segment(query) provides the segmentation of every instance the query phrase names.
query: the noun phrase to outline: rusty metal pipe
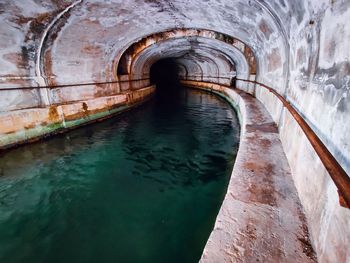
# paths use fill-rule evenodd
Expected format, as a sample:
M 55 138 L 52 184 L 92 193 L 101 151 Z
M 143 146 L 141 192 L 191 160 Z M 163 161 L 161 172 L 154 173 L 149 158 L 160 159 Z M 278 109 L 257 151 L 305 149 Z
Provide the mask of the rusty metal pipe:
M 150 78 L 141 78 L 143 79 L 124 80 L 115 81 L 101 82 L 95 82 L 67 84 L 58 85 L 42 86 L 30 86 L 24 87 L 4 88 L 0 88 L 0 91 L 22 90 L 27 89 L 53 89 L 57 88 L 74 87 L 81 86 L 100 85 L 115 84 L 119 83 L 134 82 L 148 80 L 150 80 Z

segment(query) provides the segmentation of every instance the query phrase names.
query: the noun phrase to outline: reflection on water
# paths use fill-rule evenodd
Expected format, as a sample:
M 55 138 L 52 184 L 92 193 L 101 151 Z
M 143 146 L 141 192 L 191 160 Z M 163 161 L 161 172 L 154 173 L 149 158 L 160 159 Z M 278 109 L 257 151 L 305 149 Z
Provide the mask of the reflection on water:
M 0 162 L 0 262 L 176 262 L 197 262 L 212 228 L 226 189 L 238 146 L 239 130 L 236 115 L 226 103 L 211 95 L 197 91 L 182 91 L 178 103 L 159 103 L 156 98 L 139 108 L 107 121 L 81 128 L 45 141 L 13 150 L 2 156 Z

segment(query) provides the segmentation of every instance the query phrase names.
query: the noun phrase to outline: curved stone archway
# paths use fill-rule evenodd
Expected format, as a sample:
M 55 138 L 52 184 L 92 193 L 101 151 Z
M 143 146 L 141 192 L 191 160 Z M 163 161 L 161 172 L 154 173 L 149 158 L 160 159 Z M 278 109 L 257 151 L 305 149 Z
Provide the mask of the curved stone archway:
M 170 43 L 170 40 L 177 41 L 183 40 L 183 43 L 176 43 L 176 48 L 181 49 L 181 45 L 187 45 L 187 50 L 192 50 L 194 51 L 206 45 L 207 48 L 211 48 L 213 52 L 215 51 L 225 55 L 235 63 L 241 62 L 246 59 L 245 64 L 249 64 L 249 71 L 251 75 L 256 75 L 257 60 L 250 47 L 245 44 L 241 41 L 232 37 L 213 31 L 197 29 L 182 29 L 178 30 L 174 29 L 169 31 L 159 33 L 146 37 L 130 46 L 122 55 L 118 60 L 116 71 L 122 75 L 127 75 L 132 74 L 132 65 L 136 57 L 148 48 L 152 48 L 158 52 L 161 45 L 164 48 L 165 43 Z M 237 50 L 243 54 L 244 59 L 243 60 L 241 55 L 237 55 Z M 243 71 L 248 72 L 245 68 Z M 222 75 L 226 74 L 222 71 Z M 242 77 L 247 77 L 242 74 Z M 146 72 L 141 75 L 147 74 Z M 168 50 L 171 50 L 168 46 Z

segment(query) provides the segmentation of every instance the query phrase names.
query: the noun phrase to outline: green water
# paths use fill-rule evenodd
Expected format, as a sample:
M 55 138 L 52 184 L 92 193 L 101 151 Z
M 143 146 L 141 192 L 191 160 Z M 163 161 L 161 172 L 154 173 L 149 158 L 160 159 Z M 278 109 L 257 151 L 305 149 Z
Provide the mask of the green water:
M 181 92 L 179 103 L 162 103 L 155 99 L 134 110 L 100 123 L 81 128 L 45 141 L 21 147 L 2 155 L 0 161 L 0 262 L 133 262 L 177 262 L 197 262 L 212 229 L 226 190 L 238 146 L 239 126 L 235 112 L 221 99 L 209 94 L 191 90 Z

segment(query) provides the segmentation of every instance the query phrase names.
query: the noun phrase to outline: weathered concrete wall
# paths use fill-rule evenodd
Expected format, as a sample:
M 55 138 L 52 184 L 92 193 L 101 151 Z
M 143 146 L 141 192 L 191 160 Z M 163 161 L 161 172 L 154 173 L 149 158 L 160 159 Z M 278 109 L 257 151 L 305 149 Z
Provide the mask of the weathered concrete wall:
M 4 149 L 19 144 L 36 140 L 40 138 L 60 132 L 111 116 L 122 111 L 124 111 L 135 105 L 144 101 L 151 96 L 155 89 L 154 85 L 149 87 L 122 93 L 114 96 L 100 97 L 87 100 L 82 100 L 75 102 L 52 105 L 48 107 L 19 110 L 5 112 L 0 114 L 0 149 Z
M 308 120 L 344 168 L 350 173 L 350 84 L 350 28 L 349 24 L 350 10 L 350 1 L 316 1 L 308 5 L 301 24 L 292 20 L 291 42 L 290 84 L 288 91 L 288 98 Z
M 350 254 L 347 243 L 350 244 L 350 210 L 341 206 L 337 189 L 334 183 L 304 133 L 294 119 L 286 109 L 282 114 L 280 125 L 279 124 L 281 139 L 291 167 L 295 184 L 299 192 L 299 196 L 306 212 L 315 247 L 317 251 L 320 262 L 348 262 L 350 259 Z
M 289 36 L 290 40 L 289 84 L 286 93 L 286 97 L 305 118 L 345 170 L 350 174 L 350 149 L 349 145 L 350 135 L 350 100 L 349 96 L 350 84 L 349 58 L 350 28 L 347 24 L 350 14 L 350 3 L 342 1 L 308 1 L 298 9 L 290 20 Z M 340 206 L 337 190 L 317 155 L 298 125 L 278 99 L 262 88 L 256 87 L 256 95 L 264 104 L 279 125 L 283 145 L 292 169 L 292 173 L 308 218 L 311 232 L 320 262 L 348 262 L 350 258 L 349 250 L 344 244 L 350 244 L 350 214 L 349 210 Z M 273 85 L 265 77 L 260 75 L 260 81 Z
M 280 8 L 275 7 L 280 19 L 287 19 L 283 24 L 288 34 L 289 42 L 289 83 L 285 94 L 288 99 L 302 114 L 328 147 L 348 173 L 350 173 L 350 147 L 348 142 L 350 137 L 349 129 L 350 121 L 349 109 L 350 101 L 349 97 L 350 83 L 349 45 L 350 33 L 350 27 L 346 25 L 350 14 L 350 3 L 342 1 L 307 1 L 297 8 L 293 5 L 291 16 L 286 17 Z M 274 82 L 270 77 L 273 71 L 258 74 L 258 80 L 278 90 L 278 82 Z M 272 109 L 268 107 L 277 122 L 281 114 L 281 108 Z M 273 61 L 263 61 L 266 66 L 265 71 Z M 268 99 L 260 98 L 268 105 Z M 261 96 L 258 91 L 257 96 Z

